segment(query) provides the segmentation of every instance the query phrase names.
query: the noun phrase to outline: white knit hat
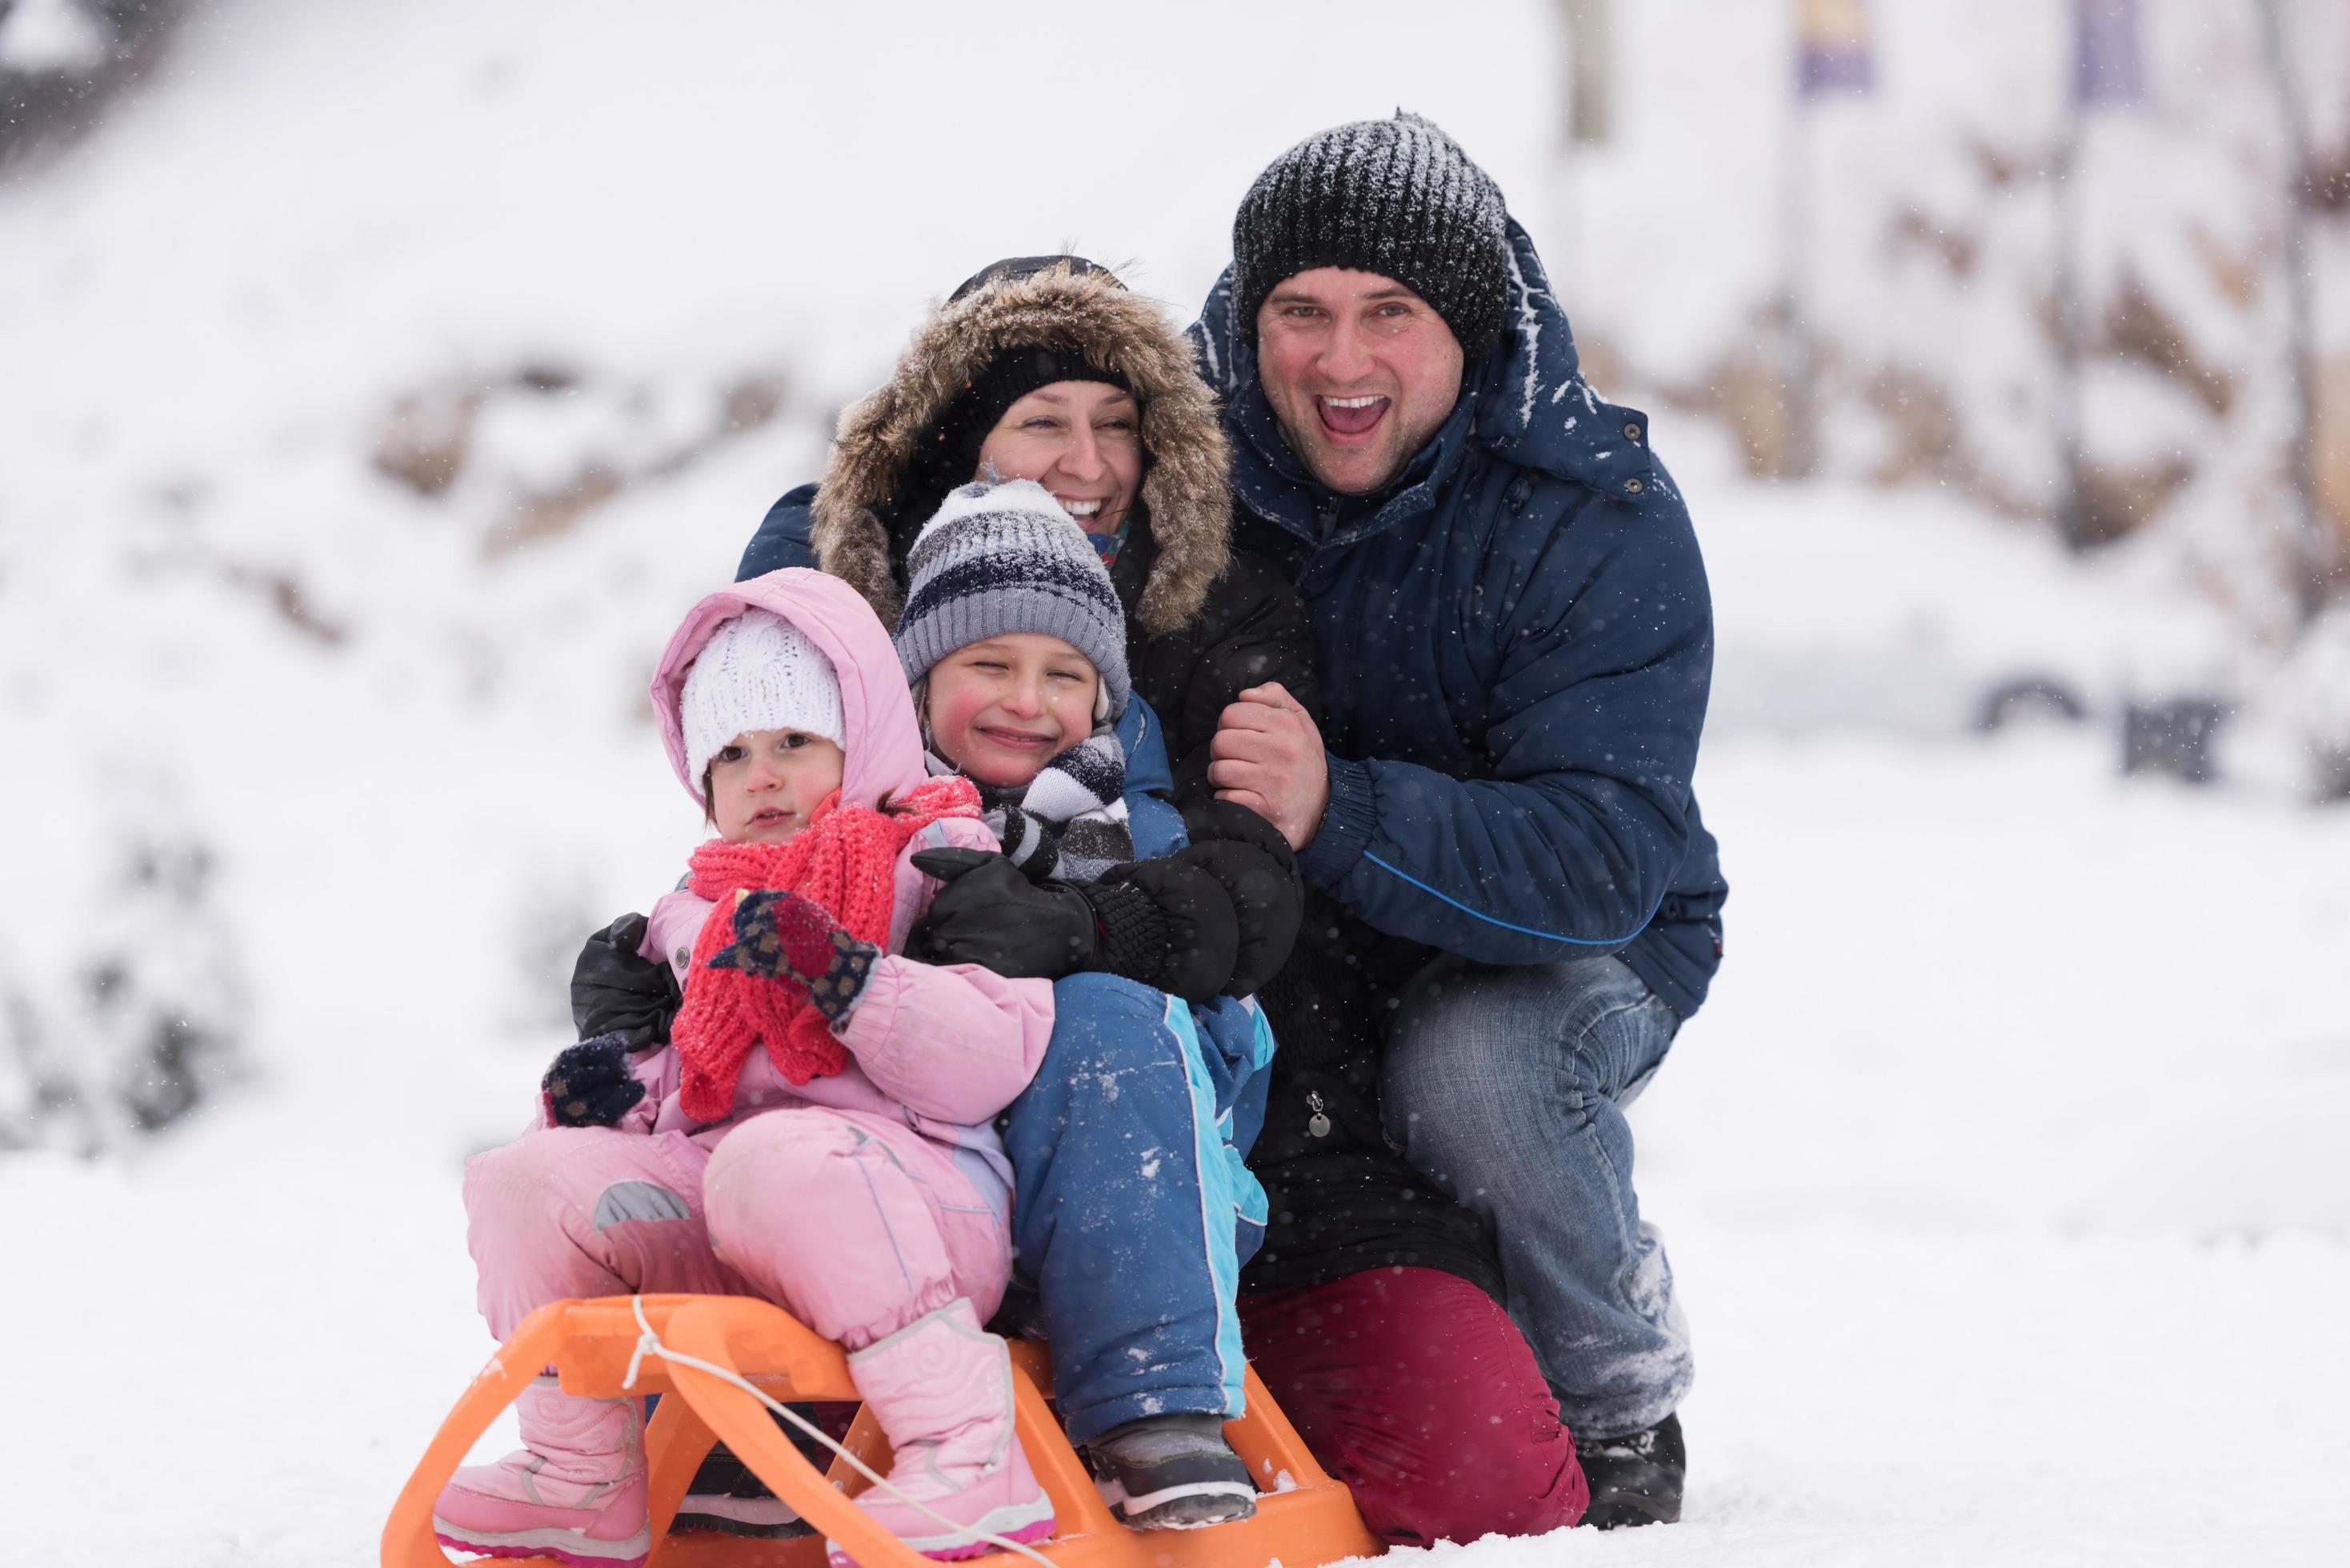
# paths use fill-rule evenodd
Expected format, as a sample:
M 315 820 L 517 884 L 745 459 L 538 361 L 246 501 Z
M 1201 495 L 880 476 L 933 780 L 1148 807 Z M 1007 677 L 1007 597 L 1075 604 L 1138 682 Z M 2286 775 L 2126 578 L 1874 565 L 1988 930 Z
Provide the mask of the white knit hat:
M 845 747 L 845 726 L 838 680 L 830 660 L 797 629 L 770 611 L 752 607 L 722 625 L 703 645 L 688 671 L 681 692 L 679 715 L 693 787 L 699 795 L 706 767 L 714 754 L 745 732 L 787 729 L 827 738 Z

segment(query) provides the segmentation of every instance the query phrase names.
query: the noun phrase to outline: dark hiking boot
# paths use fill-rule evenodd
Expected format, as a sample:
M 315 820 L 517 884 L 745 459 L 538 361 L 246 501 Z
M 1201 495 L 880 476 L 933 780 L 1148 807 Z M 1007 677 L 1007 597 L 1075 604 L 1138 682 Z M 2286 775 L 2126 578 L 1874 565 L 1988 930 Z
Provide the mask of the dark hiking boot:
M 1084 1445 L 1085 1459 L 1114 1515 L 1132 1529 L 1191 1529 L 1249 1518 L 1254 1514 L 1254 1491 L 1245 1465 L 1222 1438 L 1222 1417 L 1207 1414 L 1178 1414 L 1145 1418 L 1113 1428 Z
M 1680 1423 L 1676 1413 L 1649 1428 L 1623 1437 L 1577 1442 L 1577 1450 L 1590 1488 L 1590 1502 L 1581 1522 L 1602 1530 L 1679 1521 L 1686 1469 L 1685 1449 Z
M 815 1534 L 814 1528 L 779 1498 L 722 1442 L 713 1446 L 693 1478 L 671 1527 L 673 1532 L 713 1532 L 744 1538 L 772 1540 L 793 1539 Z M 808 1455 L 821 1472 L 832 1457 L 825 1452 L 820 1459 Z M 803 1452 L 814 1445 L 803 1443 Z

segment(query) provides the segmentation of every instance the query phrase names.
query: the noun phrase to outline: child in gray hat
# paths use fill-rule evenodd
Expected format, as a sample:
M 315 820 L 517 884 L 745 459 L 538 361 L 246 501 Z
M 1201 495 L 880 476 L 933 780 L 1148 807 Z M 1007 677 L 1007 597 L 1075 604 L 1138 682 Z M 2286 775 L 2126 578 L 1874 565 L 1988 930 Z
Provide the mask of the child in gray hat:
M 1004 853 L 1033 881 L 1090 882 L 1135 855 L 1123 796 L 1126 757 L 1112 728 L 1131 698 L 1123 611 L 1097 551 L 1080 527 L 1038 483 L 1017 482 L 997 485 L 973 483 L 953 491 L 918 537 L 909 556 L 910 593 L 895 640 L 923 726 L 933 774 L 962 771 L 978 784 Z
M 1190 844 L 1139 859 L 1124 795 L 1126 755 L 1113 727 L 1131 701 L 1125 616 L 1098 553 L 1079 526 L 1040 485 L 1018 482 L 954 490 L 908 553 L 908 597 L 896 639 L 934 773 L 960 772 L 978 784 L 1003 855 L 947 848 L 916 855 L 913 864 L 947 883 L 907 942 L 910 955 L 1056 981 L 1054 1050 L 1085 1057 L 1094 1070 L 1040 1081 L 1029 1093 L 1062 1098 L 1045 1114 L 1006 1117 L 1006 1147 L 1014 1161 L 1016 1267 L 1035 1272 L 1064 1418 L 1122 1520 L 1142 1528 L 1212 1523 L 1253 1513 L 1254 1487 L 1221 1430 L 1240 1410 L 1243 1360 L 1233 1303 L 1239 1268 L 1262 1234 L 1263 1195 L 1244 1164 L 1274 1042 L 1249 996 L 1286 959 L 1303 906 L 1291 854 L 1280 833 L 1243 807 L 1217 802 L 1186 815 Z M 1054 1241 L 1054 1220 L 1071 1189 L 1118 1191 L 1133 1222 L 1110 1262 Z

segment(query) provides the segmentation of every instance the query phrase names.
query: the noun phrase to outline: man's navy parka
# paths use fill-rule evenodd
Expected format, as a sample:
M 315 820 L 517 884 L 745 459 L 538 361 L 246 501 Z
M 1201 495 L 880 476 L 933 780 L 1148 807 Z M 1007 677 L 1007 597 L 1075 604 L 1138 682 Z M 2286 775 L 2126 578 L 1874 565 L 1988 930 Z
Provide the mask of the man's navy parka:
M 1725 882 L 1690 786 L 1711 677 L 1712 622 L 1705 572 L 1682 496 L 1651 451 L 1646 417 L 1600 400 L 1580 375 L 1571 332 L 1528 237 L 1513 221 L 1509 307 L 1501 342 L 1465 369 L 1462 391 L 1446 424 L 1385 491 L 1366 499 L 1341 498 L 1315 481 L 1286 446 L 1260 382 L 1253 347 L 1237 332 L 1228 271 L 1191 332 L 1202 373 L 1222 396 L 1234 459 L 1235 544 L 1284 568 L 1304 598 L 1317 642 L 1331 805 L 1299 863 L 1313 890 L 1296 954 L 1264 997 L 1281 1043 L 1264 1129 L 1251 1162 L 1268 1189 L 1273 1220 L 1245 1288 L 1306 1284 L 1364 1268 L 1422 1265 L 1461 1274 L 1500 1294 L 1499 1271 L 1481 1223 L 1428 1187 L 1385 1139 L 1378 1078 L 1384 1032 L 1411 976 L 1440 953 L 1504 966 L 1617 954 L 1683 1019 L 1698 1010 L 1719 963 Z

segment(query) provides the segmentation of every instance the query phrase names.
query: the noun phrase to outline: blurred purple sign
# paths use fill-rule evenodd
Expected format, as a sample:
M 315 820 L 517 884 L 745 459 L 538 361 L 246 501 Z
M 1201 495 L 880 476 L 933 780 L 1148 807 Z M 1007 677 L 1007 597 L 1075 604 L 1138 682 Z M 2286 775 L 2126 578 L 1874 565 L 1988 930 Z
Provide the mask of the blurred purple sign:
M 1874 86 L 1874 70 L 1866 0 L 1797 0 L 1797 89 L 1806 99 L 1842 95 L 1866 96 Z
M 2144 70 L 2139 41 L 2137 0 L 2075 0 L 2075 47 L 2074 98 L 2077 106 L 2134 106 L 2144 100 Z

